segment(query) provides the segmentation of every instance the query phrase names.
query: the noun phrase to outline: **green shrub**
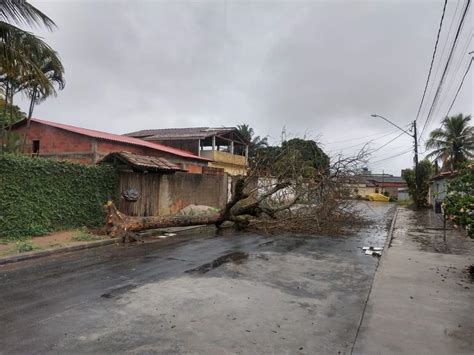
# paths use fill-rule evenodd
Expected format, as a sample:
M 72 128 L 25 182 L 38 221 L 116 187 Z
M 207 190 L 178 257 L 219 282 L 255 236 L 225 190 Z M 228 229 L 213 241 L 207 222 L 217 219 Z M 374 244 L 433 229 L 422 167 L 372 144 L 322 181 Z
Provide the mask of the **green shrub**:
M 22 241 L 18 241 L 16 244 L 18 252 L 23 253 L 21 252 L 25 252 L 32 251 L 34 248 L 30 240 L 24 240 Z
M 447 196 L 443 202 L 444 211 L 448 218 L 455 224 L 465 227 L 468 234 L 471 238 L 474 238 L 474 169 L 466 168 L 459 173 L 456 177 L 452 179 L 448 186 L 448 192 Z
M 102 206 L 109 198 L 116 199 L 117 191 L 117 174 L 112 168 L 105 166 L 88 166 L 40 158 L 33 158 L 8 154 L 0 154 L 0 238 L 14 239 L 26 236 L 43 235 L 56 230 L 86 226 L 100 226 L 103 222 Z

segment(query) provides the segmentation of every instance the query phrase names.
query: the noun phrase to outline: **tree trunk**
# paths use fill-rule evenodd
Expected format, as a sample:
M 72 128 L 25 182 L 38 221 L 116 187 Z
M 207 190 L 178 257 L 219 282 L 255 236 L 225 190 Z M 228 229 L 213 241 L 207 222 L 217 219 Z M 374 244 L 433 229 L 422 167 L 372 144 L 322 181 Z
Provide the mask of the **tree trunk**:
M 284 182 L 278 183 L 271 189 L 257 197 L 256 196 L 247 194 L 243 192 L 245 185 L 243 179 L 237 181 L 234 195 L 231 201 L 219 212 L 211 215 L 197 216 L 186 216 L 180 215 L 136 217 L 128 216 L 118 211 L 113 202 L 109 201 L 104 207 L 104 212 L 106 216 L 105 227 L 105 232 L 112 237 L 125 236 L 127 232 L 134 232 L 149 229 L 184 226 L 214 224 L 219 228 L 223 222 L 228 221 L 234 222 L 238 228 L 247 226 L 251 218 L 260 216 L 265 214 L 275 219 L 275 213 L 291 206 L 297 201 L 298 197 L 286 205 L 273 209 L 261 203 L 266 199 L 278 191 L 290 185 Z
M 183 216 L 179 215 L 161 216 L 135 217 L 126 215 L 117 210 L 113 203 L 109 201 L 104 207 L 106 216 L 105 232 L 112 237 L 122 236 L 127 232 L 135 232 L 148 229 L 197 225 L 203 225 L 216 224 L 220 221 L 222 217 L 221 213 L 217 213 L 212 215 L 202 216 Z
M 7 119 L 7 107 L 8 103 L 9 87 L 8 82 L 6 83 L 5 94 L 4 102 L 3 117 L 3 121 L 1 122 L 0 133 L 0 151 L 1 153 L 4 149 L 4 145 L 6 140 L 7 140 L 6 129 L 7 124 L 9 123 Z
M 26 126 L 22 141 L 21 150 L 22 153 L 26 153 L 25 150 L 26 143 L 27 137 L 29 130 L 32 116 L 36 99 L 36 87 L 33 91 L 31 98 L 30 103 Z

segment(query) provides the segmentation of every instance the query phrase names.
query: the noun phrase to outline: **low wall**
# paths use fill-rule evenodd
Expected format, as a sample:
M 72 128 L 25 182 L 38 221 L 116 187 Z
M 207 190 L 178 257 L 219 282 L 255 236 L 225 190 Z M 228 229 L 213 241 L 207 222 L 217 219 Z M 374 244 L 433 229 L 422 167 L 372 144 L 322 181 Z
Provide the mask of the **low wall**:
M 121 195 L 127 190 L 132 188 L 138 191 L 140 197 L 135 201 L 126 201 L 122 196 L 119 205 L 119 210 L 127 215 L 136 216 L 168 215 L 176 213 L 185 207 L 192 204 L 209 206 L 217 208 L 223 208 L 227 202 L 228 194 L 228 176 L 218 169 L 206 168 L 202 170 L 209 173 L 197 174 L 179 172 L 172 174 L 147 173 L 147 174 L 132 172 L 120 172 L 119 177 L 119 191 Z
M 223 208 L 227 201 L 227 174 L 220 175 L 198 174 L 193 174 L 178 172 L 172 175 L 161 175 L 159 202 L 159 215 L 163 215 L 174 214 L 183 208 L 191 204 L 200 205 L 205 205 L 217 208 Z

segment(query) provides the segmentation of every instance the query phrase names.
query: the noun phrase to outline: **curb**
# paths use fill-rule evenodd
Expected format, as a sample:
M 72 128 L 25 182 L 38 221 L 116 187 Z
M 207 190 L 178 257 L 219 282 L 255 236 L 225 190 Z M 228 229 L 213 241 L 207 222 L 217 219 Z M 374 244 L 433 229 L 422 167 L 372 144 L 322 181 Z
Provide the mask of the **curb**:
M 72 246 L 53 249 L 48 249 L 43 251 L 37 252 L 31 252 L 13 256 L 2 258 L 0 260 L 0 265 L 14 263 L 26 260 L 39 258 L 56 254 L 92 248 L 104 246 L 120 242 L 122 238 L 115 238 L 111 239 L 98 241 L 77 245 Z
M 383 252 L 387 251 L 385 250 L 391 247 L 393 237 L 393 233 L 395 226 L 396 221 L 400 208 L 397 207 L 397 208 L 393 217 L 389 231 L 388 236 L 385 243 Z
M 0 265 L 3 265 L 27 260 L 39 258 L 68 252 L 94 248 L 113 244 L 117 243 L 121 243 L 122 239 L 121 237 L 111 239 L 96 241 L 83 244 L 53 249 L 49 249 L 42 251 L 34 251 L 8 257 L 0 258 Z M 156 234 L 171 232 L 183 235 L 191 233 L 200 233 L 208 229 L 209 225 L 198 225 L 194 226 L 161 228 L 144 231 L 143 236 L 145 239 Z
M 373 285 L 378 272 L 379 272 L 382 262 L 383 264 L 384 257 L 391 245 L 395 225 L 399 210 L 399 208 L 397 208 L 392 219 L 392 220 L 384 246 L 381 257 L 380 258 L 375 269 L 374 276 L 367 295 L 364 306 L 360 321 L 358 325 L 357 330 L 354 341 L 353 341 L 350 353 L 351 355 L 354 354 L 354 349 L 358 339 L 360 330 L 365 316 L 366 310 L 370 296 L 372 292 Z

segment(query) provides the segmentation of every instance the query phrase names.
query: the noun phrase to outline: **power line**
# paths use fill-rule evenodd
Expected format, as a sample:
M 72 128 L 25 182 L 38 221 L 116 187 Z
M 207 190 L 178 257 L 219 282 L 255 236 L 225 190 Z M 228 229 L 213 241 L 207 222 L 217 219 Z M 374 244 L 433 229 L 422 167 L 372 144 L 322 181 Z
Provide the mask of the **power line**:
M 345 140 L 330 142 L 324 143 L 327 144 L 332 144 L 343 143 L 358 140 L 363 139 L 367 139 L 365 138 L 381 135 L 388 135 L 397 131 L 398 130 L 389 130 L 391 131 L 387 131 L 376 133 L 376 134 L 361 136 L 363 137 L 353 138 Z
M 389 131 L 381 132 L 369 135 L 368 136 L 366 135 L 362 137 L 347 139 L 341 141 L 329 142 L 323 144 L 331 144 L 344 143 L 354 141 L 356 141 L 360 139 L 365 139 L 365 138 L 378 136 L 382 134 L 386 135 L 391 134 L 397 131 L 396 129 L 393 129 Z
M 349 146 L 347 146 L 339 148 L 335 148 L 330 151 L 330 152 L 339 151 L 360 146 L 367 145 L 373 142 L 381 139 L 394 133 L 398 131 L 399 130 L 394 130 L 380 137 L 364 142 Z M 385 144 L 385 145 L 393 141 L 394 139 L 389 142 Z M 398 136 L 394 138 L 398 138 Z
M 413 149 L 409 149 L 409 150 L 393 155 L 376 161 L 374 162 L 370 162 L 372 165 L 383 161 L 395 158 L 406 154 L 413 151 L 411 150 Z
M 453 85 L 457 80 L 458 74 L 463 65 L 464 60 L 466 57 L 467 49 L 473 37 L 473 30 L 472 29 L 467 37 L 467 40 L 461 51 L 458 62 L 457 63 L 454 70 L 454 75 L 453 73 L 452 77 L 447 86 L 446 93 L 447 94 L 450 92 Z M 445 97 L 440 104 L 439 107 L 443 107 L 446 102 L 449 101 L 449 95 L 446 95 Z M 438 110 L 436 110 L 437 114 Z
M 422 97 L 417 114 L 415 121 L 418 119 L 421 110 L 425 97 L 432 71 L 434 61 L 438 46 L 441 31 L 444 18 L 447 4 L 447 0 L 445 0 L 444 4 L 441 18 L 438 31 L 434 49 L 427 78 Z
M 448 69 L 451 62 L 452 57 L 458 41 L 459 35 L 462 29 L 464 22 L 471 0 L 467 0 L 466 5 L 459 24 L 456 33 L 447 61 L 445 66 L 439 83 L 432 103 L 425 122 L 419 137 L 421 138 L 432 116 L 435 107 L 438 101 L 439 97 L 446 75 Z
M 438 65 L 440 62 L 441 64 L 442 59 L 444 56 L 445 50 L 451 34 L 452 28 L 454 24 L 458 10 L 460 2 L 460 0 L 458 0 L 456 4 L 456 7 L 453 15 L 451 21 L 447 36 L 445 37 L 443 48 L 439 57 Z M 433 77 L 433 82 L 438 77 L 438 73 L 440 68 L 439 64 L 436 69 L 435 75 Z M 431 85 L 428 95 L 428 97 L 431 97 L 434 85 Z M 422 111 L 425 111 L 426 105 L 426 101 L 424 106 L 425 106 Z
M 389 141 L 385 143 L 381 146 L 372 151 L 371 153 L 377 152 L 378 151 L 389 144 L 394 141 L 400 137 L 404 134 L 405 134 L 405 131 L 402 132 L 398 135 Z
M 454 98 L 445 116 L 446 117 L 448 116 L 454 104 L 461 89 L 463 85 L 465 79 L 471 67 L 471 66 L 474 59 L 472 57 L 467 68 L 464 74 L 460 84 L 457 90 Z

